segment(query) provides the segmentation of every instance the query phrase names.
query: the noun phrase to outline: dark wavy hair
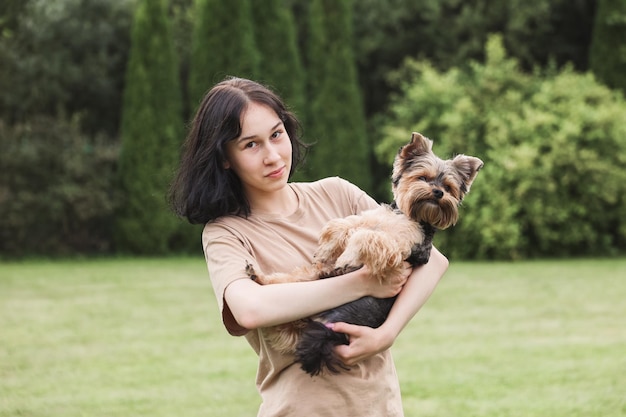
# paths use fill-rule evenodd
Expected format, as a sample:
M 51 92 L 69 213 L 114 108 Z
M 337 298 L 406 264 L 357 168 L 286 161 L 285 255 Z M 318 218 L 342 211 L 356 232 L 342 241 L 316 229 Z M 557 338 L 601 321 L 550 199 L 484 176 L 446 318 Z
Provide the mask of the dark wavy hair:
M 279 96 L 264 85 L 242 78 L 228 77 L 210 89 L 203 99 L 194 118 L 182 150 L 180 165 L 171 185 L 168 198 L 172 209 L 177 215 L 186 218 L 191 224 L 203 224 L 225 215 L 237 215 L 247 217 L 250 213 L 250 207 L 242 187 L 241 181 L 232 171 L 224 168 L 226 157 L 225 148 L 227 143 L 241 136 L 241 116 L 251 101 L 273 109 L 283 123 L 292 145 L 292 163 L 290 177 L 303 160 L 308 146 L 300 140 L 301 125 L 295 115 L 288 110 Z

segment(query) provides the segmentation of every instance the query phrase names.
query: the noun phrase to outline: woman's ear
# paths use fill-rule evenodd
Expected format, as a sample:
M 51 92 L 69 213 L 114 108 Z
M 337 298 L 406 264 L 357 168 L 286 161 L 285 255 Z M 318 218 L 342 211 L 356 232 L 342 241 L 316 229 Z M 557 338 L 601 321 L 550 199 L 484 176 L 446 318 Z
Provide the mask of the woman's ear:
M 223 168 L 226 170 L 230 169 L 230 165 L 229 161 L 225 160 L 222 163 Z

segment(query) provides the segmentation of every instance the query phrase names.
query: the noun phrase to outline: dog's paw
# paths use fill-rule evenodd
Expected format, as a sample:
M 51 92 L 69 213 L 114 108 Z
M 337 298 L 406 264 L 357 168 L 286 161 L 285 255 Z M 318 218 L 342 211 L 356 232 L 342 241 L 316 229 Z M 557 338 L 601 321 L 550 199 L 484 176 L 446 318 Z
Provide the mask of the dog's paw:
M 414 266 L 421 265 L 428 263 L 430 257 L 430 253 L 432 248 L 432 244 L 418 244 L 420 245 L 415 245 L 412 249 L 410 256 L 406 259 L 410 264 Z
M 254 281 L 258 281 L 258 277 L 254 268 L 251 263 L 246 262 L 245 272 L 249 277 L 251 279 Z
M 336 267 L 321 269 L 318 270 L 316 277 L 316 279 L 325 279 L 335 277 L 359 270 L 363 265 L 356 266 L 346 265 L 341 267 Z

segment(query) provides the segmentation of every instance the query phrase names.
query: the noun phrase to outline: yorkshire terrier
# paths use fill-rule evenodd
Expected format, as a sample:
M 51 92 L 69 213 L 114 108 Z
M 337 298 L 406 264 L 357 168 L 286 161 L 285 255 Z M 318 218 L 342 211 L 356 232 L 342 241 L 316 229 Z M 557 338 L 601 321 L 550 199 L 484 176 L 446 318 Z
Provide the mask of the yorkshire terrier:
M 388 277 L 395 276 L 402 270 L 404 260 L 415 266 L 428 263 L 434 234 L 437 229 L 446 229 L 458 221 L 458 208 L 483 164 L 481 160 L 473 156 L 460 155 L 448 160 L 442 160 L 432 152 L 432 141 L 418 133 L 413 133 L 409 143 L 401 147 L 394 160 L 392 178 L 393 203 L 360 214 L 332 220 L 326 224 L 322 231 L 312 265 L 301 267 L 289 273 L 258 274 L 249 263 L 245 269 L 251 278 L 262 285 L 285 282 L 308 281 L 340 275 L 368 265 L 373 277 L 383 282 Z M 312 376 L 320 374 L 325 368 L 332 373 L 339 373 L 339 368 L 348 369 L 334 353 L 334 346 L 349 343 L 347 335 L 330 330 L 324 323 L 344 322 L 377 328 L 385 321 L 396 298 L 365 297 L 321 313 L 313 317 L 273 327 L 267 336 L 271 345 L 284 354 L 293 354 L 303 370 Z

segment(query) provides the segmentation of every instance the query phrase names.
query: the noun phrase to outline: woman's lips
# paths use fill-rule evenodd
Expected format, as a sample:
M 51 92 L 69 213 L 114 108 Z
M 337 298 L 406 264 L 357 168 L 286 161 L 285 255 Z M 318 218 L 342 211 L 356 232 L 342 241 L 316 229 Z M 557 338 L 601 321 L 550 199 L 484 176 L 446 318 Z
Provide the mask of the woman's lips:
M 267 177 L 274 178 L 281 178 L 286 168 L 284 165 L 283 167 L 271 172 L 267 175 Z

